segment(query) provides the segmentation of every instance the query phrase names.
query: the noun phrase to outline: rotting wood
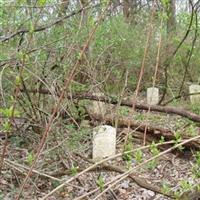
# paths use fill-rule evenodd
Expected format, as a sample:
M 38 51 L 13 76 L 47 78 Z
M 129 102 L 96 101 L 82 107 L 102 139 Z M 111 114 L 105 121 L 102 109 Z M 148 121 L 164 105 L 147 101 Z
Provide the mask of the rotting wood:
M 175 133 L 172 131 L 168 129 L 157 127 L 153 126 L 148 124 L 135 122 L 136 121 L 132 119 L 127 117 L 118 117 L 116 116 L 118 120 L 118 127 L 122 128 L 130 126 L 130 128 L 131 128 L 137 131 L 144 132 L 144 131 L 146 127 L 147 133 L 148 134 L 150 134 L 159 139 L 162 135 L 164 137 L 166 141 L 173 140 L 175 140 Z M 104 123 L 112 125 L 115 120 L 115 116 L 107 115 L 102 118 L 102 116 L 96 114 L 91 117 L 95 119 L 98 121 L 103 121 Z M 200 148 L 200 141 L 198 140 L 187 143 L 184 146 L 188 148 L 191 148 L 199 150 Z M 182 139 L 187 139 L 189 138 L 188 134 L 187 136 L 183 133 L 181 136 Z M 200 130 L 199 131 L 200 133 Z
M 181 108 L 178 108 L 166 106 L 150 105 L 146 104 L 136 103 L 135 106 L 136 109 L 140 110 L 144 110 L 149 111 L 147 110 L 163 113 L 170 114 L 174 114 L 190 119 L 191 121 L 200 123 L 200 116 L 194 113 Z M 99 97 L 89 94 L 73 94 L 75 95 L 70 94 L 65 96 L 67 97 L 65 98 L 71 99 L 75 99 L 82 100 L 86 99 L 91 100 L 101 101 L 107 103 L 116 105 L 119 102 L 115 99 L 117 98 L 110 98 L 103 96 Z M 36 93 L 49 94 L 50 96 L 51 92 L 48 90 L 44 89 L 40 90 L 29 90 L 30 93 Z M 123 100 L 122 100 L 120 105 L 123 106 L 125 106 L 132 107 L 133 105 L 131 101 Z M 22 92 L 24 91 L 22 90 L 21 90 Z

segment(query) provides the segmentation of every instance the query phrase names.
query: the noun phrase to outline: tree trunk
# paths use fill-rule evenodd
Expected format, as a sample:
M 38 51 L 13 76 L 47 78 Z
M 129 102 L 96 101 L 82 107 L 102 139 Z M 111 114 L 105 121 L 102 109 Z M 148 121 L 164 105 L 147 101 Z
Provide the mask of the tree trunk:
M 169 0 L 169 2 L 167 8 L 167 18 L 168 16 L 167 23 L 167 30 L 168 34 L 172 34 L 170 33 L 175 32 L 176 28 L 176 24 L 175 11 L 176 11 L 175 6 L 175 0 Z
M 60 13 L 61 11 L 60 15 L 63 16 L 61 15 L 66 15 L 66 12 L 68 8 L 70 1 L 71 0 L 61 0 L 60 5 Z
M 124 0 L 123 3 L 123 13 L 125 20 L 127 23 L 131 23 L 131 24 L 136 22 L 135 20 L 135 16 L 137 5 L 137 1 L 135 0 Z
M 168 90 L 168 71 L 170 67 L 170 64 L 174 50 L 175 49 L 173 39 L 175 35 L 176 29 L 176 24 L 175 11 L 176 13 L 175 4 L 175 0 L 168 0 L 168 1 L 167 5 L 164 6 L 166 11 L 167 17 L 167 34 L 165 50 L 165 59 L 163 62 L 164 70 L 163 68 L 164 74 L 164 80 L 163 93 L 159 102 L 159 104 L 161 104 L 163 100 L 164 100 Z

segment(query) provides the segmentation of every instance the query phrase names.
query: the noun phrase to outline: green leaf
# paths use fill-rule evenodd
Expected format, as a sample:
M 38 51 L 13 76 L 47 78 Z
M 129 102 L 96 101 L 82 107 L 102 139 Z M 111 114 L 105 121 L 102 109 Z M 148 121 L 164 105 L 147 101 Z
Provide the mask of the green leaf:
M 72 166 L 70 170 L 72 176 L 75 176 L 78 172 L 78 167 L 76 166 Z
M 33 33 L 34 31 L 34 25 L 31 21 L 30 24 L 29 29 L 30 33 Z
M 0 113 L 1 113 L 6 117 L 12 117 L 12 115 L 16 116 L 20 113 L 19 112 L 12 110 L 14 109 L 12 105 L 10 108 L 0 108 Z
M 10 132 L 11 128 L 11 124 L 10 121 L 7 121 L 3 123 L 3 127 L 4 131 Z
M 137 162 L 140 163 L 142 162 L 143 154 L 144 153 L 140 150 L 137 150 L 134 155 Z
M 20 86 L 21 84 L 21 80 L 20 76 L 16 76 L 15 82 L 16 86 Z
M 47 0 L 39 0 L 38 3 L 40 6 L 44 6 L 46 4 Z
M 97 184 L 100 189 L 101 193 L 104 189 L 105 181 L 104 182 L 103 176 L 100 175 L 98 179 L 97 180 Z
M 164 182 L 161 189 L 164 194 L 166 194 L 170 193 L 171 189 L 170 185 L 168 183 Z
M 153 141 L 150 147 L 150 150 L 153 155 L 154 156 L 158 155 L 160 152 L 156 145 L 154 141 Z
M 30 153 L 29 153 L 27 157 L 26 161 L 30 166 L 32 164 L 34 160 L 34 156 L 32 152 Z

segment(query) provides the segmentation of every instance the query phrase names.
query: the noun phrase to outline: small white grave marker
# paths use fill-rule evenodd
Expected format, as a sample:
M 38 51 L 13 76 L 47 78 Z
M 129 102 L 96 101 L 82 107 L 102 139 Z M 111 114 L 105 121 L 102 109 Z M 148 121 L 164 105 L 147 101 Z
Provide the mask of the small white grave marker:
M 103 117 L 106 113 L 106 103 L 99 101 L 93 101 L 92 104 L 91 108 L 93 113 L 96 114 L 101 114 Z M 93 95 L 99 97 L 104 96 L 104 94 L 102 93 L 93 93 Z
M 200 85 L 196 84 L 193 84 L 189 86 L 189 92 L 190 94 L 193 93 L 200 93 Z M 190 99 L 190 100 L 192 104 L 199 103 L 200 103 L 200 94 L 195 94 L 197 95 L 190 95 Z
M 92 156 L 94 161 L 97 161 L 110 156 L 115 155 L 116 149 L 116 130 L 114 127 L 107 125 L 103 125 L 101 126 L 95 127 L 93 131 L 93 151 Z
M 158 104 L 159 100 L 159 89 L 155 87 L 149 87 L 151 88 L 147 88 L 147 104 L 151 105 L 155 105 Z

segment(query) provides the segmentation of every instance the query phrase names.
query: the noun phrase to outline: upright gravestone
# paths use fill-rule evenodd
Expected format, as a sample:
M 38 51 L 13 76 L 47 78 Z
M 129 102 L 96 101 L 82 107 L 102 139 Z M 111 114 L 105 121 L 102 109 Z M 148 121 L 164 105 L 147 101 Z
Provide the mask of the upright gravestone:
M 106 103 L 99 101 L 101 100 L 97 101 L 99 100 L 94 100 L 90 106 L 90 109 L 91 113 L 95 114 L 99 114 L 97 115 L 101 114 L 103 117 L 106 113 Z M 93 93 L 94 96 L 99 97 L 104 96 L 104 94 L 99 92 L 97 93 Z
M 159 89 L 155 87 L 149 87 L 151 88 L 147 88 L 147 104 L 151 105 L 155 105 L 158 104 L 159 100 Z
M 193 84 L 189 86 L 189 92 L 190 94 L 195 93 L 199 93 L 199 94 L 191 95 L 190 96 L 190 100 L 192 104 L 200 103 L 200 90 L 200 85 L 196 84 Z
M 93 131 L 93 149 L 92 156 L 94 161 L 98 161 L 106 157 L 110 157 L 109 156 L 115 155 L 116 149 L 116 130 L 114 127 L 107 125 L 100 125 L 102 126 L 95 127 Z

